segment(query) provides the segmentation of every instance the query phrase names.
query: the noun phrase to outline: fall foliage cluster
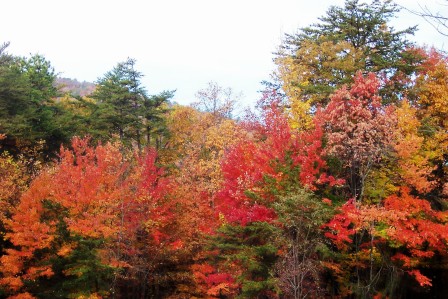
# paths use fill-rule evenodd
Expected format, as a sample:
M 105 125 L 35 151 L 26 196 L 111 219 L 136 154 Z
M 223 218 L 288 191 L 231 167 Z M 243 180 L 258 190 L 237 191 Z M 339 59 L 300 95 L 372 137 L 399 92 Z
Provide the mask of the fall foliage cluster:
M 50 63 L 39 54 L 26 59 L 7 54 L 7 43 L 0 50 L 0 298 L 419 298 L 442 298 L 447 294 L 448 255 L 448 57 L 435 49 L 421 48 L 406 39 L 416 28 L 397 31 L 387 23 L 398 9 L 391 1 L 374 1 L 368 4 L 347 0 L 344 7 L 332 7 L 320 21 L 294 35 L 287 35 L 275 58 L 277 68 L 259 102 L 256 110 L 237 120 L 231 117 L 235 94 L 212 83 L 198 94 L 199 101 L 190 107 L 171 103 L 172 91 L 150 96 L 140 84 L 141 73 L 134 69 L 135 61 L 131 59 L 120 63 L 96 82 L 95 90 L 88 96 L 62 94 Z

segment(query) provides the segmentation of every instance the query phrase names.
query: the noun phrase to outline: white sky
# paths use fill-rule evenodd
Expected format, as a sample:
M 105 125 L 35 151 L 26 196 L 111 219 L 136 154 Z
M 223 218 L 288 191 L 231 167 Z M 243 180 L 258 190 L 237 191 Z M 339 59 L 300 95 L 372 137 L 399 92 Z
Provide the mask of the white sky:
M 317 22 L 317 18 L 324 15 L 330 5 L 343 5 L 343 0 L 160 0 L 125 0 L 121 1 L 109 0 L 4 0 L 0 14 L 0 42 L 11 41 L 8 53 L 26 56 L 37 53 L 44 55 L 52 64 L 60 76 L 93 82 L 120 62 L 129 57 L 137 59 L 136 69 L 145 75 L 142 82 L 151 95 L 164 90 L 178 89 L 174 100 L 182 104 L 187 104 L 195 100 L 195 92 L 207 86 L 207 82 L 214 81 L 224 87 L 230 87 L 236 92 L 243 92 L 245 104 L 254 104 L 260 95 L 256 92 L 262 89 L 261 80 L 267 80 L 274 67 L 272 54 L 279 45 L 285 33 L 294 33 L 299 28 Z M 438 34 L 420 18 L 403 11 L 394 26 L 397 30 L 412 25 L 419 25 L 420 30 L 416 37 L 418 43 L 444 48 L 447 38 Z M 399 4 L 417 10 L 419 1 L 435 11 L 444 7 L 438 4 L 446 0 L 395 0 Z

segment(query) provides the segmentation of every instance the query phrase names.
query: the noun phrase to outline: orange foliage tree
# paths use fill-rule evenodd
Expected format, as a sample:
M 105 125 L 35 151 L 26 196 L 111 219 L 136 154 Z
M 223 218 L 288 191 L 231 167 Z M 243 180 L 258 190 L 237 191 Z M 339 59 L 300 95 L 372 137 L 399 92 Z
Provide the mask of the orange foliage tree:
M 107 296 L 114 292 L 119 292 L 124 279 L 133 283 L 139 282 L 141 290 L 154 281 L 150 274 L 157 270 L 157 264 L 178 247 L 176 234 L 171 235 L 174 207 L 168 195 L 170 188 L 167 180 L 160 169 L 155 166 L 155 151 L 149 151 L 144 155 L 132 159 L 123 155 L 118 145 L 109 144 L 92 147 L 88 145 L 88 139 L 75 138 L 72 143 L 73 150 L 62 148 L 59 163 L 39 175 L 23 195 L 11 219 L 6 221 L 7 227 L 10 231 L 5 237 L 14 245 L 0 258 L 2 277 L 0 281 L 11 293 L 50 294 L 62 293 L 66 296 L 96 295 Z M 143 281 L 136 273 L 145 273 Z
M 394 269 L 393 275 L 401 275 L 405 273 L 414 277 L 420 286 L 431 286 L 431 279 L 420 272 L 436 257 L 446 257 L 448 250 L 447 244 L 448 238 L 447 219 L 447 213 L 434 210 L 426 200 L 409 195 L 409 188 L 403 187 L 399 193 L 385 198 L 381 206 L 364 205 L 360 207 L 355 205 L 354 201 L 349 201 L 341 207 L 340 212 L 324 227 L 329 230 L 325 235 L 332 240 L 339 251 L 346 254 L 342 263 L 333 264 L 333 271 L 339 275 L 338 280 L 347 288 L 347 292 L 362 291 L 355 288 L 360 286 L 350 285 L 350 280 L 348 276 L 353 275 L 353 267 L 358 273 L 368 268 L 367 273 L 369 284 L 362 287 L 364 293 L 371 293 L 380 288 L 385 282 L 381 280 L 381 276 Z M 357 250 L 353 250 L 353 244 L 357 238 L 363 240 Z M 398 291 L 382 286 L 392 296 Z M 361 238 L 363 234 L 368 237 Z

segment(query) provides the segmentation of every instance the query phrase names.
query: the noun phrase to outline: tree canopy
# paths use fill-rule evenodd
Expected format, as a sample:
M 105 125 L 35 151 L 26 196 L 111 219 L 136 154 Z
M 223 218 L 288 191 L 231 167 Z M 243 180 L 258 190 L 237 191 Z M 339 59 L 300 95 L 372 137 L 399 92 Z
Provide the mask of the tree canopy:
M 401 30 L 397 30 L 389 24 L 391 20 L 399 10 L 398 6 L 391 1 L 385 1 L 375 0 L 370 3 L 365 3 L 358 0 L 348 0 L 343 7 L 331 6 L 325 15 L 319 18 L 319 22 L 305 28 L 301 28 L 297 34 L 287 34 L 284 41 L 280 47 L 275 60 L 278 67 L 276 75 L 288 99 L 293 121 L 303 122 L 304 110 L 314 109 L 319 105 L 326 105 L 329 101 L 330 94 L 343 85 L 351 83 L 356 72 L 361 71 L 365 74 L 369 72 L 375 73 L 382 81 L 382 88 L 383 100 L 387 102 L 396 101 L 402 94 L 404 87 L 402 81 L 415 73 L 415 62 L 420 61 L 421 57 L 410 51 L 414 45 L 407 37 L 415 32 L 416 27 L 412 27 Z
M 142 83 L 143 73 L 137 70 L 136 60 L 130 58 L 116 65 L 97 80 L 93 94 L 74 96 L 56 84 L 57 71 L 43 55 L 18 57 L 8 53 L 8 42 L 0 47 L 0 298 L 323 298 L 445 298 L 447 293 L 448 229 L 448 56 L 442 51 L 420 47 L 407 39 L 415 27 L 396 31 L 389 23 L 400 9 L 390 0 L 366 2 L 347 0 L 342 7 L 332 6 L 319 21 L 286 38 L 276 56 L 278 85 L 284 90 L 265 90 L 255 110 L 238 119 L 231 118 L 239 95 L 213 82 L 197 93 L 198 102 L 186 106 L 170 102 L 175 91 L 149 95 Z

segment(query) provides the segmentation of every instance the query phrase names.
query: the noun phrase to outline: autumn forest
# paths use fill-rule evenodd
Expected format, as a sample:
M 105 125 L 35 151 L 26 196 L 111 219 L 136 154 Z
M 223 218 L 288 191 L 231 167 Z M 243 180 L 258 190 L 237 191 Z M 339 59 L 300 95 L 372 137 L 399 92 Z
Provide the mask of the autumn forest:
M 378 298 L 446 298 L 448 274 L 448 58 L 443 51 L 418 45 L 409 40 L 417 27 L 398 31 L 389 23 L 400 9 L 393 2 L 376 0 L 366 3 L 355 0 L 346 0 L 344 7 L 333 6 L 315 23 L 286 36 L 273 57 L 276 67 L 254 109 L 236 117 L 234 111 L 238 96 L 230 89 L 213 82 L 197 93 L 197 101 L 187 107 L 172 101 L 175 90 L 150 95 L 140 81 L 143 76 L 132 58 L 119 62 L 92 84 L 59 78 L 50 61 L 38 54 L 20 57 L 8 52 L 9 41 L 0 46 L 0 298 Z

